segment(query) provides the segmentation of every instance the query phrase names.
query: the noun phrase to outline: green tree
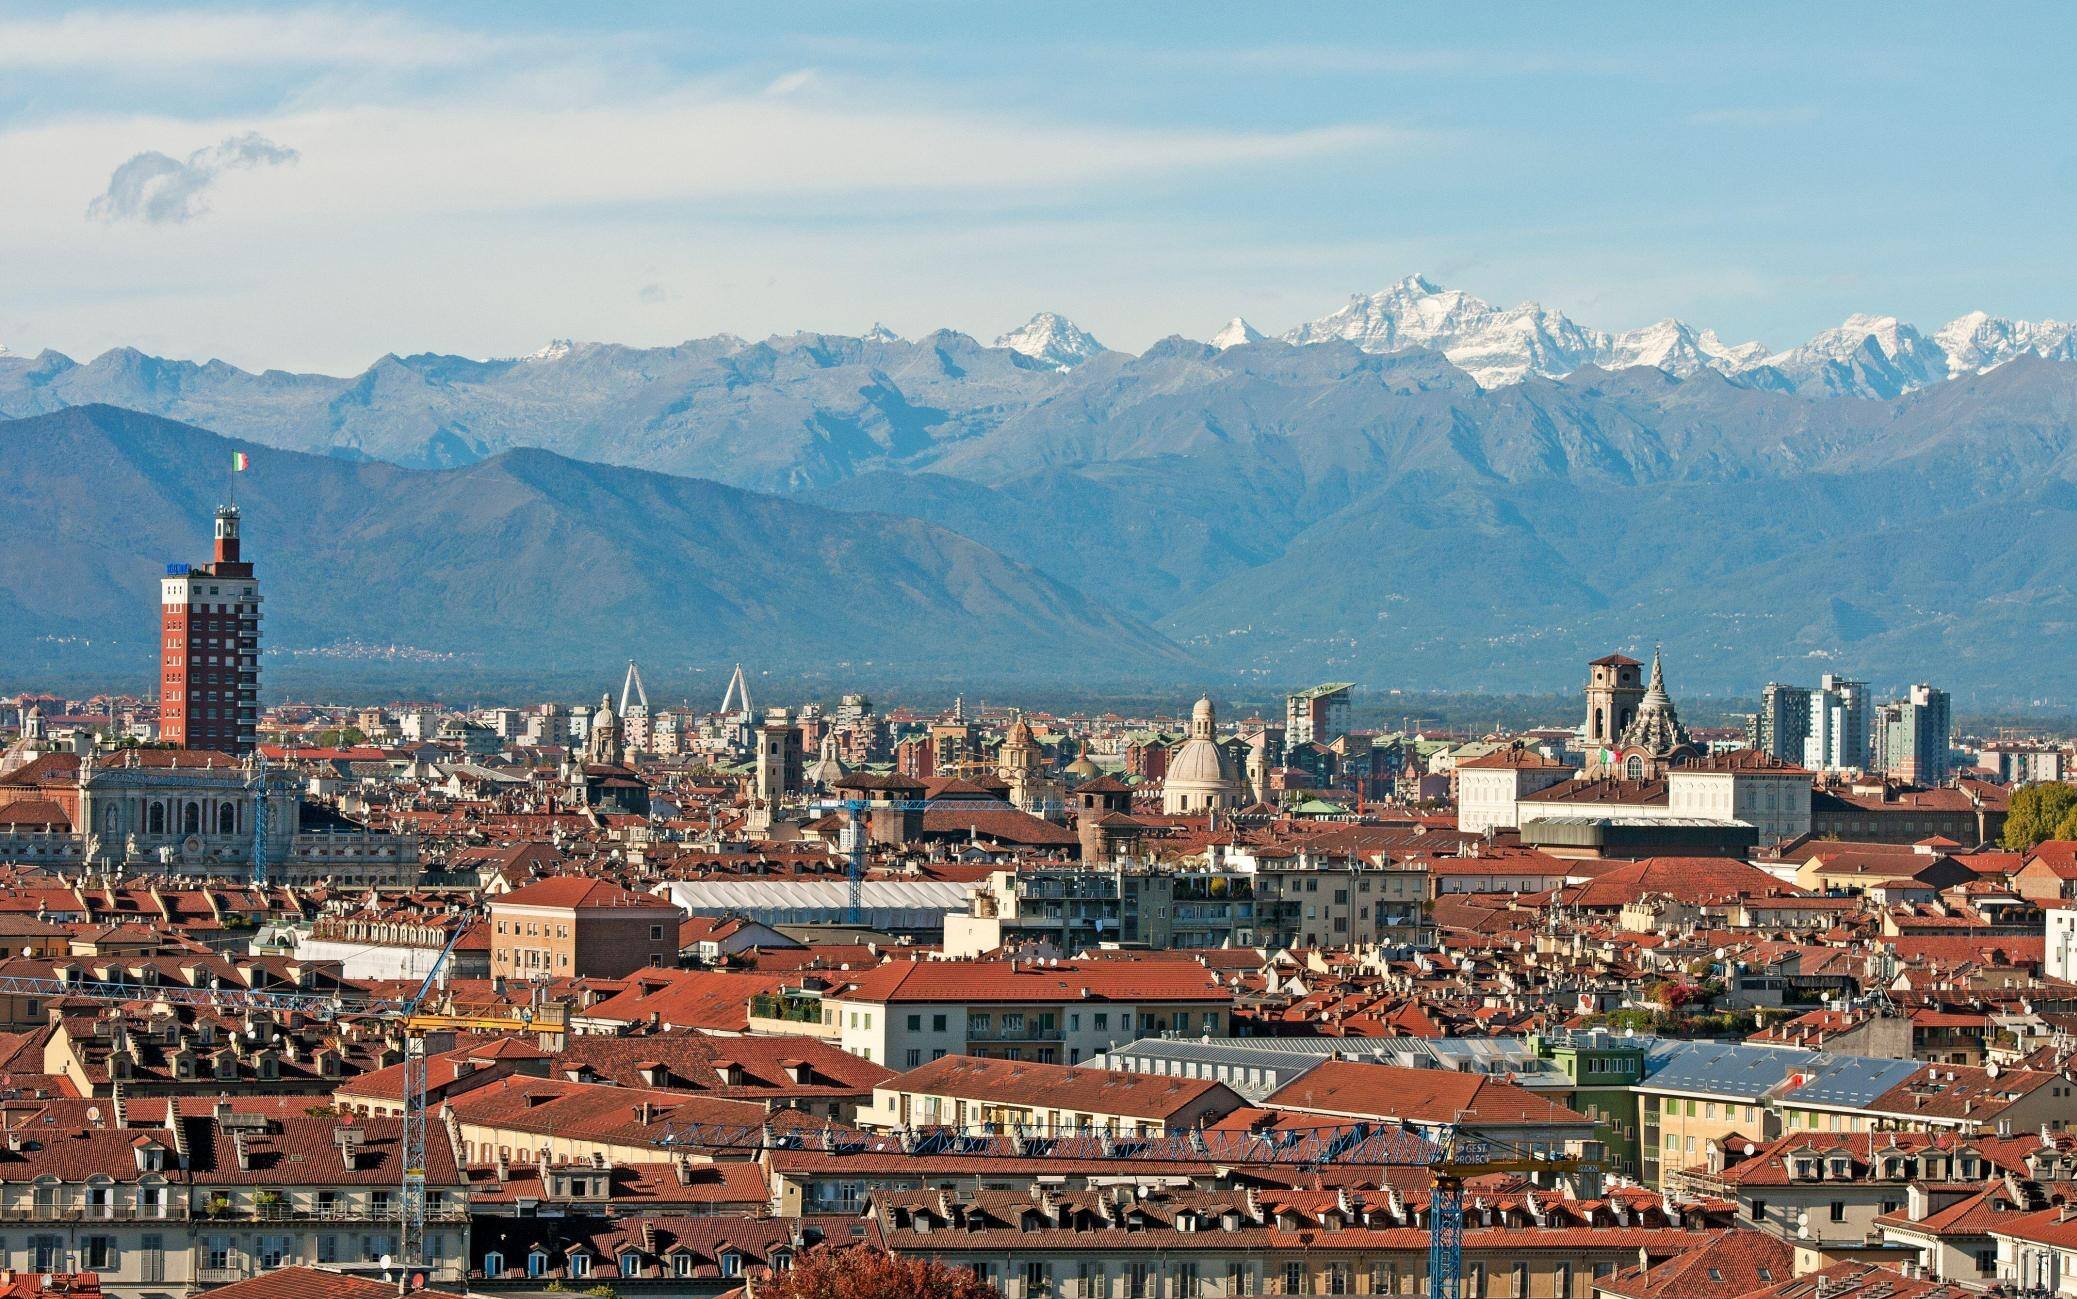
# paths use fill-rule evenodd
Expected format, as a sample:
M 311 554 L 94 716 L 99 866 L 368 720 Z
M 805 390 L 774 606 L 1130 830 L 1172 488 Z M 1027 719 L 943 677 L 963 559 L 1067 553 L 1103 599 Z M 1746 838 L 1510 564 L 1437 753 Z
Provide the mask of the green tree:
M 2008 850 L 2027 851 L 2050 839 L 2077 837 L 2077 787 L 2059 782 L 2043 782 L 2023 786 L 2011 796 L 2008 815 L 2002 839 L 2003 844 Z
M 966 1268 L 950 1266 L 935 1259 L 898 1258 L 868 1247 L 837 1249 L 824 1245 L 804 1251 L 790 1269 L 755 1286 L 756 1299 L 1001 1299 L 1000 1291 Z

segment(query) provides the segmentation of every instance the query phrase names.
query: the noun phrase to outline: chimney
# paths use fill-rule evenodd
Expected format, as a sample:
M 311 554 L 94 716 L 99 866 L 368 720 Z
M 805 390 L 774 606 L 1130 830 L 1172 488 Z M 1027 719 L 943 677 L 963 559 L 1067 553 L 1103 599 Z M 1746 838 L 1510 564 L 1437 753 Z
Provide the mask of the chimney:
M 349 1125 L 342 1125 L 334 1130 L 334 1141 L 340 1152 L 343 1166 L 348 1171 L 356 1170 L 358 1164 L 358 1153 L 367 1138 L 365 1129 Z

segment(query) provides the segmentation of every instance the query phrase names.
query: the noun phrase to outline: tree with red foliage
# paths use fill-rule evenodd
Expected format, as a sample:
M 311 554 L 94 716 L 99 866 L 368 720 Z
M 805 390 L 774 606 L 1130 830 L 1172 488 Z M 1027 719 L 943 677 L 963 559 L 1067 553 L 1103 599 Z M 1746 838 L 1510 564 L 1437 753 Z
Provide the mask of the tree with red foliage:
M 823 1244 L 803 1252 L 790 1269 L 754 1286 L 754 1299 L 1002 1299 L 1000 1291 L 964 1267 L 949 1266 L 935 1259 L 903 1259 L 866 1247 L 835 1248 Z

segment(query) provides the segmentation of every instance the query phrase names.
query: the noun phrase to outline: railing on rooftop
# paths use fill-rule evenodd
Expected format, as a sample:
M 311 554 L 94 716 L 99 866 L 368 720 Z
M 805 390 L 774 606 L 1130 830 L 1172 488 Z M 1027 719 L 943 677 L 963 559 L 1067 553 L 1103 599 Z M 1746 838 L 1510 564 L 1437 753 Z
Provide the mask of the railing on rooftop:
M 769 994 L 755 994 L 750 998 L 749 1013 L 750 1017 L 800 1023 L 819 1024 L 823 1019 L 821 1003 L 815 999 L 776 996 Z

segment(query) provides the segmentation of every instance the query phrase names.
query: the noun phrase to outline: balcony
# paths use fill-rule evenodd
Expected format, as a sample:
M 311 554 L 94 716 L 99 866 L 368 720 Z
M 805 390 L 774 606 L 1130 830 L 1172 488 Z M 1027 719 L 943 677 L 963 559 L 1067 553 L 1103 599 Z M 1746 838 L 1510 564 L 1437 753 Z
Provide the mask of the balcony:
M 970 1041 L 983 1043 L 1060 1042 L 1063 1035 L 1058 1025 L 1048 1026 L 1029 1024 L 1016 1029 L 976 1027 L 970 1024 L 967 1035 Z
M 328 1205 L 300 1205 L 293 1203 L 250 1206 L 212 1217 L 220 1221 L 323 1223 L 395 1223 L 401 1211 L 397 1204 L 347 1203 Z M 468 1216 L 467 1209 L 427 1203 L 426 1220 L 452 1222 L 465 1221 Z
M 50 1202 L 38 1201 L 25 1211 L 18 1209 L 0 1212 L 0 1217 L 20 1215 L 31 1221 L 68 1222 L 84 1222 L 183 1221 L 189 1216 L 187 1205 L 171 1201 L 162 1205 L 142 1205 L 119 1203 L 92 1203 L 77 1198 Z

